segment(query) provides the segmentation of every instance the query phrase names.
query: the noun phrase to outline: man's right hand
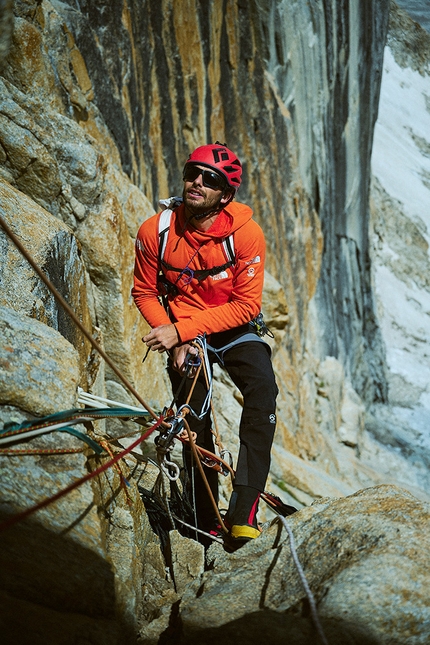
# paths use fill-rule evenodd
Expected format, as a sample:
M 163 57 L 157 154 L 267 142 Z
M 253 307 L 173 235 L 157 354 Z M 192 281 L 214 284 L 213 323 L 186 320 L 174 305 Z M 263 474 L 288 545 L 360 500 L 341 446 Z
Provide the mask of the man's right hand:
M 152 329 L 142 340 L 151 351 L 157 351 L 161 353 L 169 350 L 176 346 L 180 339 L 174 324 L 168 324 L 166 325 L 161 325 Z
M 187 343 L 173 348 L 171 352 L 172 364 L 173 369 L 182 375 L 184 375 L 187 370 L 187 367 L 185 363 L 187 355 L 190 354 L 197 355 L 198 353 L 197 348 Z M 196 367 L 192 367 L 189 371 L 188 376 L 193 378 L 195 374 Z

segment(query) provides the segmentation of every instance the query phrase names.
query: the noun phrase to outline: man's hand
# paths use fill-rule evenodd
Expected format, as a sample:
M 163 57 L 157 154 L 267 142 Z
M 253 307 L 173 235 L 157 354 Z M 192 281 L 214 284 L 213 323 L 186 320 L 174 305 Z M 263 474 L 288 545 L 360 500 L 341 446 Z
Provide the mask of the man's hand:
M 152 329 L 150 333 L 143 337 L 143 341 L 151 351 L 157 351 L 160 353 L 169 350 L 179 343 L 179 337 L 176 328 L 173 323 L 166 325 L 162 325 Z
M 188 354 L 198 355 L 198 351 L 196 347 L 192 346 L 187 343 L 174 348 L 171 354 L 172 362 L 172 366 L 174 370 L 183 375 L 187 371 L 187 367 L 185 363 L 186 358 Z M 192 366 L 194 367 L 190 367 L 188 375 L 191 379 L 195 375 L 196 367 Z

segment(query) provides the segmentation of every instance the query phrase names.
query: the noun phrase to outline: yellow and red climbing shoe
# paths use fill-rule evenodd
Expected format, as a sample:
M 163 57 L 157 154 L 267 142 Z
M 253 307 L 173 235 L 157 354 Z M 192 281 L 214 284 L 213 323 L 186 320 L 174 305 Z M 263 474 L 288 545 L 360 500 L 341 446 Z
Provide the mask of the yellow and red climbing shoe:
M 259 529 L 251 525 L 247 524 L 245 525 L 232 525 L 230 532 L 226 535 L 224 535 L 224 547 L 227 552 L 231 553 L 237 550 L 243 546 L 248 542 L 260 536 L 261 532 Z

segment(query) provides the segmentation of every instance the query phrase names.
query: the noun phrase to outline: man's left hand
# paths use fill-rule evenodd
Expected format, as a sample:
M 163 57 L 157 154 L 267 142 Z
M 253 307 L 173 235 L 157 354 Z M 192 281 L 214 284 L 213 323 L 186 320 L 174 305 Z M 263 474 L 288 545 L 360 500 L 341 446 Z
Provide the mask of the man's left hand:
M 152 329 L 150 333 L 143 337 L 143 341 L 151 351 L 157 351 L 161 353 L 170 349 L 177 345 L 180 341 L 176 328 L 173 323 L 166 325 L 162 325 Z
M 198 355 L 198 350 L 193 346 L 187 343 L 183 343 L 185 344 L 175 347 L 171 354 L 172 362 L 172 368 L 183 376 L 186 372 L 190 378 L 194 377 L 198 366 L 188 366 L 186 360 L 188 355 L 190 354 L 194 356 Z

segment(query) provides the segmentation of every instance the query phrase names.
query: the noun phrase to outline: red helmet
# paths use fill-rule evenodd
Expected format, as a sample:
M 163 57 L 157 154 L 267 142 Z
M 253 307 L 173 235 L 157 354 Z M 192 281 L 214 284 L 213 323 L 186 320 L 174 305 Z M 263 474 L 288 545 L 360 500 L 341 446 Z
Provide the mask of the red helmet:
M 217 141 L 215 144 L 210 144 L 198 147 L 190 155 L 185 165 L 190 164 L 196 164 L 206 166 L 215 170 L 225 177 L 230 187 L 235 188 L 235 193 L 241 184 L 242 164 L 234 153 L 223 144 Z

